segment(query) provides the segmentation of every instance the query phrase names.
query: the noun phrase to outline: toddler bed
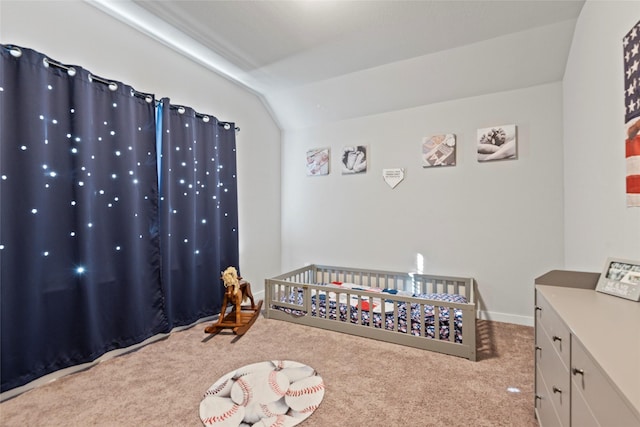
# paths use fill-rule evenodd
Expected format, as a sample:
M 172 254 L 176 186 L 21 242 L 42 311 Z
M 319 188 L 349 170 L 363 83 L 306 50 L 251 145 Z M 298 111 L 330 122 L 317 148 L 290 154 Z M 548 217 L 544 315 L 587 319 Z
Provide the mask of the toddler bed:
M 475 291 L 475 281 L 471 278 L 426 275 L 317 265 L 311 265 L 265 280 L 265 317 L 376 339 L 476 360 L 476 321 L 477 305 Z

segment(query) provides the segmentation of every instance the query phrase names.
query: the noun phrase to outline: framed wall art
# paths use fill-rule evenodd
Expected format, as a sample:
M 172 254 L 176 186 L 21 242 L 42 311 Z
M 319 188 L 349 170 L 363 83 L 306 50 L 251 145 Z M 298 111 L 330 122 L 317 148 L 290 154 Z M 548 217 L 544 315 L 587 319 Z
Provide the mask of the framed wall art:
M 367 146 L 350 146 L 348 147 L 344 147 L 341 158 L 342 170 L 342 174 L 354 174 L 365 173 L 367 169 Z
M 311 176 L 328 175 L 329 171 L 330 161 L 330 152 L 329 148 L 316 148 L 307 151 L 306 160 L 306 165 L 307 175 Z
M 477 134 L 477 153 L 479 162 L 484 162 L 498 160 L 515 159 L 517 155 L 517 148 L 516 125 L 502 125 L 486 128 L 478 129 Z
M 446 166 L 451 166 L 455 165 L 456 159 L 456 139 L 454 134 L 441 134 L 423 138 L 422 149 L 422 161 L 423 167 Z

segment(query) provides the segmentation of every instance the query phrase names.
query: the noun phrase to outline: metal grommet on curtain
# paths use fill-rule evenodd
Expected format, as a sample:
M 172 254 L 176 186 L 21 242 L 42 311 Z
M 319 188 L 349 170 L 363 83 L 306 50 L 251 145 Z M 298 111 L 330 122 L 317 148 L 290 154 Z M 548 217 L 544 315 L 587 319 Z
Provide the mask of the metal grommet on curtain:
M 209 116 L 205 115 L 202 118 L 203 122 L 208 123 L 210 120 Z
M 74 67 L 69 67 L 67 70 L 67 74 L 72 77 L 76 75 L 76 71 Z
M 8 49 L 11 55 L 17 58 L 21 57 L 22 55 L 22 51 L 19 47 L 13 46 L 9 46 Z
M 48 68 L 50 64 L 48 58 L 44 57 L 46 58 L 43 58 L 43 65 L 47 68 Z
M 178 108 L 178 112 L 181 114 L 183 114 L 187 111 L 186 110 L 183 106 L 179 106 Z
M 224 123 L 224 128 L 225 130 L 229 130 L 231 127 L 229 123 Z

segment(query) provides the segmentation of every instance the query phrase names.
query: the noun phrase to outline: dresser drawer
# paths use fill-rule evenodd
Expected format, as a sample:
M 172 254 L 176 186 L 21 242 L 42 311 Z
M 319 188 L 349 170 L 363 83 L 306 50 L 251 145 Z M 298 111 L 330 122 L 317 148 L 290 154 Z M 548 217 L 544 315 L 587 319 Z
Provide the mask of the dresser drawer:
M 570 334 L 569 330 L 561 319 L 541 294 L 540 292 L 536 292 L 536 323 L 537 329 L 543 328 L 551 340 L 552 347 L 556 350 L 565 366 L 568 369 L 570 365 Z
M 594 362 L 579 340 L 572 338 L 572 389 L 573 394 L 580 394 L 590 409 L 597 422 L 603 426 L 640 427 L 640 422 L 626 402 L 610 382 L 608 378 Z
M 581 392 L 574 387 L 571 392 L 571 398 L 572 414 L 571 421 L 573 426 L 586 427 L 601 427 L 595 418 Z
M 555 349 L 551 339 L 542 328 L 536 328 L 536 341 L 537 345 L 536 354 L 536 367 L 542 374 L 547 390 L 547 398 L 553 405 L 562 425 L 566 426 L 570 426 L 570 376 L 569 371 L 562 361 L 559 354 Z
M 535 414 L 541 427 L 563 427 L 556 413 L 551 400 L 549 390 L 548 390 L 541 373 L 540 369 L 536 369 L 536 373 Z

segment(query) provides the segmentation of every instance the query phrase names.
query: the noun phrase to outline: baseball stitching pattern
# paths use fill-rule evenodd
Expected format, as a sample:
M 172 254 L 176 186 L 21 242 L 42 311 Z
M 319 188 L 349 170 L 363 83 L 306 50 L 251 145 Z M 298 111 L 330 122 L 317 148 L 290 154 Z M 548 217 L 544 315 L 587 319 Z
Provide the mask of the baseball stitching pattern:
M 205 419 L 202 420 L 204 424 L 212 424 L 218 422 L 222 422 L 229 418 L 237 412 L 239 408 L 238 405 L 233 405 L 233 407 L 228 411 L 220 415 L 209 417 Z
M 227 380 L 215 388 L 206 391 L 204 396 L 213 395 L 215 395 L 221 392 L 227 384 L 229 380 Z
M 265 416 L 269 418 L 277 416 L 282 414 L 276 414 L 270 411 L 267 404 L 263 404 L 258 405 L 260 406 L 262 412 Z
M 276 378 L 277 372 L 279 371 L 272 371 L 269 375 L 269 385 L 273 391 L 279 395 L 280 396 L 284 396 L 286 392 L 286 391 L 281 389 L 277 383 Z
M 241 406 L 247 406 L 248 402 L 252 399 L 252 392 L 249 386 L 242 378 L 237 378 L 236 382 L 240 387 L 243 393 L 243 400 L 241 404 Z
M 314 412 L 318 407 L 320 405 L 312 405 L 307 407 L 297 411 L 297 412 L 306 414 Z
M 318 392 L 324 389 L 324 383 L 320 383 L 320 384 L 313 386 L 297 390 L 293 390 L 289 389 L 286 393 L 286 396 L 293 397 L 297 397 L 309 394 L 313 394 Z
M 280 427 L 284 426 L 285 420 L 286 418 L 282 415 L 278 415 L 276 419 L 269 427 Z

